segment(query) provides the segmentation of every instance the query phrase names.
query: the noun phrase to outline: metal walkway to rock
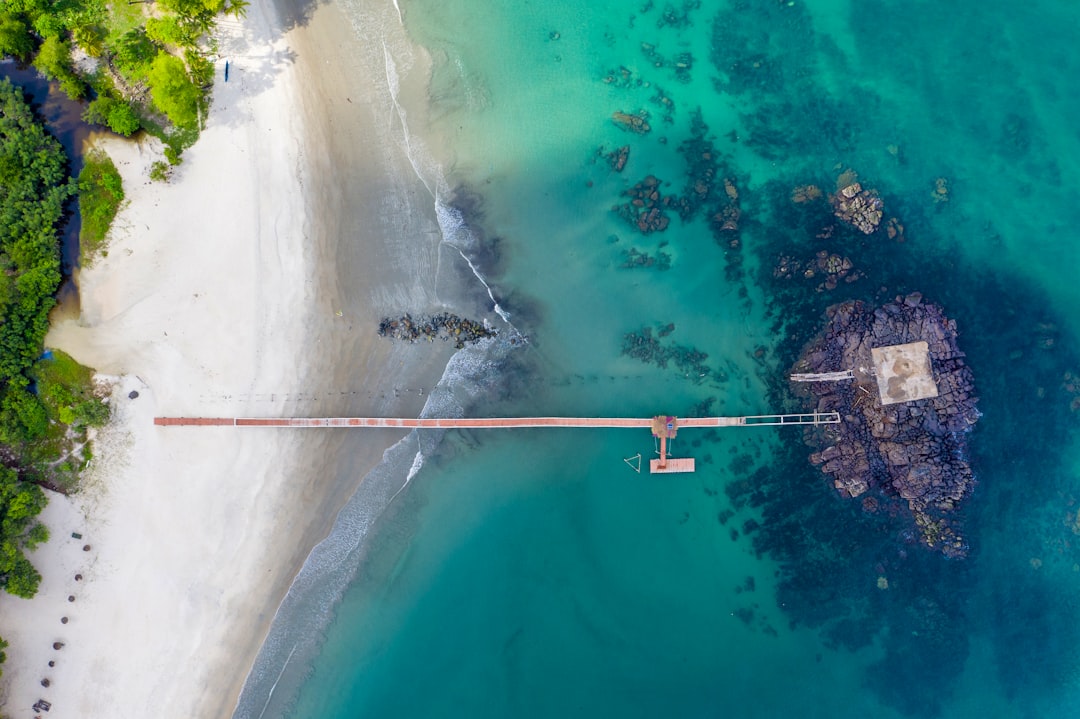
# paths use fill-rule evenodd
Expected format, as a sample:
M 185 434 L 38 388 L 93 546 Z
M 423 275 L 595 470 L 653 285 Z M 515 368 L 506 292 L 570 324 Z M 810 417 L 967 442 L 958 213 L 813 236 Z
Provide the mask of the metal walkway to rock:
M 677 418 L 673 416 L 662 415 L 650 418 L 587 418 L 553 417 L 489 418 L 387 418 L 365 417 L 249 418 L 155 417 L 154 424 L 160 426 L 206 426 L 300 428 L 356 428 L 447 429 L 462 428 L 473 429 L 562 427 L 571 428 L 650 428 L 660 442 L 659 459 L 650 460 L 650 470 L 655 473 L 694 472 L 694 459 L 671 458 L 667 456 L 667 442 L 674 438 L 678 429 L 690 427 L 727 427 L 837 424 L 841 421 L 838 412 L 816 412 L 803 414 L 782 414 L 733 417 Z
M 847 370 L 823 373 L 798 373 L 790 375 L 790 380 L 794 382 L 823 382 L 838 381 L 854 379 L 853 370 L 849 369 Z

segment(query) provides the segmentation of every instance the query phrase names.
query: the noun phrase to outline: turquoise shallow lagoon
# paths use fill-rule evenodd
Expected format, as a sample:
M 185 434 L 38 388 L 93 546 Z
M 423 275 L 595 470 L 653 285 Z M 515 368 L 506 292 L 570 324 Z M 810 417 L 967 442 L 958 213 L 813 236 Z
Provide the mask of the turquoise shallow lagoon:
M 433 54 L 430 126 L 410 128 L 451 148 L 443 169 L 454 195 L 446 197 L 477 239 L 471 257 L 527 344 L 499 355 L 466 410 L 473 415 L 627 416 L 761 413 L 802 409 L 784 378 L 803 344 L 822 326 L 825 306 L 852 298 L 878 304 L 916 289 L 956 319 L 984 413 L 968 442 L 978 487 L 960 514 L 971 552 L 951 561 L 912 542 L 910 519 L 863 512 L 861 502 L 841 499 L 806 458 L 811 451 L 796 428 L 760 428 L 680 434 L 675 451 L 698 459 L 694 476 L 635 474 L 622 459 L 654 452 L 652 439 L 627 430 L 537 430 L 448 433 L 370 531 L 349 588 L 317 629 L 322 645 L 296 695 L 277 699 L 289 717 L 933 717 L 1072 717 L 1080 701 L 1080 453 L 1076 444 L 1080 265 L 1080 149 L 1077 34 L 1080 6 L 1066 2 L 796 2 L 399 0 L 406 29 Z M 644 234 L 613 210 L 633 184 L 655 175 L 661 194 L 684 194 L 701 151 L 708 151 L 718 179 L 710 199 L 685 220 L 670 208 L 668 229 Z M 898 237 L 833 229 L 827 205 L 792 202 L 794 188 L 812 184 L 829 193 L 848 168 L 881 194 Z M 824 289 L 821 279 L 774 272 L 783 257 L 810 263 L 820 250 L 847 256 L 862 277 Z M 623 353 L 624 336 L 648 328 L 669 348 L 708 355 L 694 362 L 645 363 Z M 732 205 L 720 177 L 738 193 L 738 232 L 713 232 L 711 210 Z M 649 133 L 627 132 L 611 119 L 618 111 L 648 117 Z M 629 145 L 625 169 L 615 173 L 604 154 Z M 654 264 L 626 267 L 643 252 Z

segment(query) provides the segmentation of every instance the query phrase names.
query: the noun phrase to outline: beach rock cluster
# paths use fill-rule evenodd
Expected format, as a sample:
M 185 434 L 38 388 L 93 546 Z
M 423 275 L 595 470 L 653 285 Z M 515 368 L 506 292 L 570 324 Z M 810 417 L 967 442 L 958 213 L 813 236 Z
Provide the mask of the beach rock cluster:
M 651 127 L 648 121 L 650 116 L 647 110 L 642 109 L 635 114 L 617 111 L 612 116 L 612 120 L 619 128 L 634 134 L 643 135 L 651 131 Z
M 866 234 L 871 234 L 876 231 L 883 217 L 883 203 L 875 190 L 863 188 L 859 182 L 854 181 L 839 188 L 836 194 L 829 196 L 836 217 L 860 230 Z
M 667 345 L 662 344 L 659 340 L 672 334 L 676 328 L 673 323 L 660 326 L 655 336 L 651 327 L 645 327 L 638 331 L 625 334 L 623 340 L 622 354 L 665 369 L 669 363 L 673 364 L 688 377 L 699 383 L 709 375 L 711 370 L 705 363 L 709 355 L 692 347 L 688 347 L 672 343 Z
M 623 269 L 642 268 L 651 268 L 663 271 L 670 269 L 671 265 L 671 254 L 661 251 L 654 256 L 640 251 L 635 247 L 623 253 L 624 261 L 619 267 Z
M 972 374 L 957 343 L 956 324 L 936 305 L 925 303 L 917 292 L 875 309 L 857 300 L 828 308 L 828 324 L 822 333 L 806 347 L 794 371 L 802 373 L 823 373 L 853 368 L 856 381 L 822 382 L 801 384 L 810 394 L 816 412 L 838 411 L 843 422 L 829 429 L 829 446 L 810 455 L 811 462 L 832 478 L 834 486 L 844 497 L 857 497 L 872 490 L 907 504 L 922 542 L 950 557 L 964 556 L 968 547 L 950 515 L 971 492 L 976 481 L 966 459 L 966 434 L 978 419 Z M 870 349 L 926 340 L 937 397 L 885 405 L 881 403 Z M 863 504 L 872 511 L 879 505 L 875 501 Z
M 664 213 L 664 209 L 671 203 L 671 196 L 665 197 L 660 194 L 660 180 L 653 175 L 649 175 L 622 194 L 631 198 L 630 202 L 615 206 L 613 210 L 643 233 L 648 234 L 652 232 L 663 231 L 668 227 L 670 220 Z
M 436 315 L 413 318 L 409 313 L 397 318 L 384 318 L 379 322 L 378 334 L 383 337 L 414 342 L 422 338 L 432 341 L 439 339 L 443 341 L 453 341 L 455 348 L 460 349 L 470 343 L 474 343 L 486 338 L 496 336 L 497 332 L 483 323 L 463 318 L 450 313 L 441 313 Z

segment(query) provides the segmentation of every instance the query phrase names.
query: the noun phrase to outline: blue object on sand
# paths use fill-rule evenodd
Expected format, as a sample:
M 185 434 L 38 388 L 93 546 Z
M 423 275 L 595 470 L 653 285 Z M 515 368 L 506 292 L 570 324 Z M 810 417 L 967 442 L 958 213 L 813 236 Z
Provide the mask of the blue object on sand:
M 224 75 L 224 81 L 228 83 L 229 75 L 229 63 L 227 60 L 225 64 Z

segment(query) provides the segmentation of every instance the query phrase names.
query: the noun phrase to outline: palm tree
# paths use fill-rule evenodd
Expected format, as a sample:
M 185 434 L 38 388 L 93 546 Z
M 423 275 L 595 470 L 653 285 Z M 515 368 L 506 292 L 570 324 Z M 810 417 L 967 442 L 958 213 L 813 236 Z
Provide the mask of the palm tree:
M 245 18 L 247 13 L 247 9 L 250 4 L 249 0 L 232 0 L 223 12 L 227 15 L 232 15 L 234 18 L 239 19 Z

